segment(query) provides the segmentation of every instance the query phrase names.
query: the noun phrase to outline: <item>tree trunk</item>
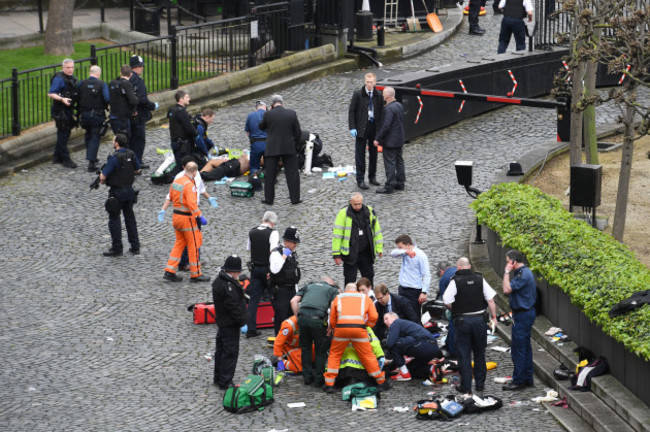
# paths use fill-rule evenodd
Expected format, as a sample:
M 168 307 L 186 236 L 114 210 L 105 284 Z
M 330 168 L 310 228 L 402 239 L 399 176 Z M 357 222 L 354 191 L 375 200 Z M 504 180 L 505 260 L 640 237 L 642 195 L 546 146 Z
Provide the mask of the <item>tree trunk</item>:
M 570 129 L 570 164 L 571 166 L 582 163 L 582 141 L 583 111 L 572 108 Z M 583 95 L 583 87 L 584 63 L 581 63 L 572 70 L 572 88 L 571 92 L 572 104 L 576 104 L 576 101 L 580 101 Z
M 620 242 L 623 242 L 629 187 L 633 157 L 635 128 L 634 127 L 634 118 L 635 112 L 634 107 L 628 105 L 625 114 L 623 121 L 625 125 L 624 138 L 622 149 L 622 156 L 618 187 L 612 234 L 614 238 Z M 635 101 L 637 84 L 631 80 L 627 92 L 626 99 Z
M 586 152 L 586 163 L 597 165 L 598 161 L 595 109 L 595 105 L 592 103 L 587 106 L 583 113 L 583 128 L 584 144 Z M 587 98 L 592 97 L 596 92 L 596 82 L 597 64 L 595 61 L 591 61 L 586 64 L 584 84 L 584 97 Z
M 73 19 L 74 0 L 50 0 L 45 38 L 45 55 L 52 55 L 68 56 L 74 53 L 74 49 L 72 29 Z

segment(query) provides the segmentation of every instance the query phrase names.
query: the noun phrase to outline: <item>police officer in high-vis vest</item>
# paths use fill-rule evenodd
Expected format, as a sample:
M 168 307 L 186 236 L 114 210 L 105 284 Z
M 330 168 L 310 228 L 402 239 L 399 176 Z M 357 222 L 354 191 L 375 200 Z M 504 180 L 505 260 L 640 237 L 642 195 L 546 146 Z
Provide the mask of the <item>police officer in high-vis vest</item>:
M 133 185 L 135 174 L 140 172 L 139 162 L 133 151 L 125 148 L 127 139 L 125 135 L 117 134 L 113 139 L 114 154 L 109 156 L 107 162 L 100 175 L 100 183 L 106 184 L 110 187 L 108 200 L 106 202 L 105 207 L 110 216 L 108 225 L 112 240 L 112 245 L 110 249 L 104 252 L 104 256 L 120 256 L 123 252 L 120 213 L 123 213 L 129 242 L 132 247 L 128 250 L 134 255 L 140 253 L 140 245 L 135 216 L 133 211 L 136 195 Z
M 97 156 L 99 148 L 100 138 L 100 130 L 105 118 L 105 113 L 109 99 L 109 95 L 108 86 L 100 79 L 101 71 L 100 66 L 94 65 L 89 68 L 89 78 L 81 82 L 78 89 L 79 95 L 79 104 L 80 124 L 85 130 L 85 135 L 84 140 L 86 148 L 86 158 L 88 161 L 88 172 L 93 172 L 97 169 L 96 165 L 98 161 Z
M 286 229 L 283 238 L 283 244 L 276 247 L 270 255 L 270 285 L 272 300 L 272 304 L 274 311 L 274 330 L 276 334 L 278 333 L 282 322 L 292 315 L 291 307 L 290 303 L 296 292 L 296 286 L 298 283 L 301 275 L 295 250 L 300 242 L 299 234 L 296 227 L 291 226 Z
M 278 219 L 276 213 L 268 211 L 264 213 L 261 225 L 252 229 L 249 233 L 249 237 L 247 247 L 251 254 L 251 282 L 248 292 L 250 298 L 248 306 L 249 315 L 248 318 L 248 330 L 246 335 L 248 338 L 262 335 L 256 326 L 256 319 L 258 304 L 263 293 L 268 287 L 268 282 L 270 257 L 271 251 L 279 244 L 279 234 L 274 228 Z
M 51 111 L 51 115 L 55 123 L 57 131 L 57 139 L 53 159 L 53 163 L 59 163 L 68 168 L 76 168 L 77 166 L 70 157 L 69 151 L 67 147 L 72 128 L 76 125 L 76 120 L 74 117 L 74 108 L 77 101 L 77 80 L 74 74 L 74 61 L 71 59 L 65 59 L 62 63 L 62 70 L 56 73 L 52 79 L 47 96 L 53 100 Z

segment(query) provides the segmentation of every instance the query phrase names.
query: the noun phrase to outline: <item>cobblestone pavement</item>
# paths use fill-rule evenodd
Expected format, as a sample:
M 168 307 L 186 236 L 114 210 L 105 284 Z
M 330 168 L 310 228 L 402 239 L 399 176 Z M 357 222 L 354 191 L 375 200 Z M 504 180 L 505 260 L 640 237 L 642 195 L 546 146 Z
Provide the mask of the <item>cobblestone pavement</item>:
M 399 383 L 383 396 L 377 412 L 355 413 L 339 397 L 303 387 L 299 378 L 288 377 L 276 393 L 276 402 L 264 411 L 235 417 L 222 410 L 222 392 L 212 385 L 212 364 L 204 356 L 214 351 L 215 326 L 194 326 L 186 305 L 211 300 L 210 284 L 163 284 L 163 269 L 174 239 L 170 211 L 164 224 L 155 220 L 167 189 L 151 185 L 146 175 L 138 178 L 135 185 L 143 191 L 135 208 L 142 243 L 140 255 L 106 259 L 100 254 L 110 243 L 104 206 L 106 190 L 88 192 L 92 176 L 80 168 L 74 171 L 47 163 L 0 181 L 0 230 L 4 271 L 0 276 L 1 309 L 0 340 L 0 430 L 95 431 L 201 431 L 214 430 L 267 431 L 272 429 L 297 431 L 426 429 L 455 430 L 529 430 L 534 423 L 536 430 L 562 430 L 545 408 L 536 404 L 510 405 L 545 393 L 541 384 L 518 394 L 505 394 L 492 379 L 512 373 L 510 355 L 488 350 L 488 360 L 499 362 L 496 370 L 489 372 L 486 393 L 504 398 L 504 408 L 493 413 L 464 417 L 449 423 L 420 423 L 412 413 L 393 412 L 393 406 L 411 407 L 431 390 L 442 396 L 452 391 L 449 386 L 430 388 L 417 381 Z M 407 176 L 406 191 L 383 197 L 368 190 L 365 202 L 377 208 L 388 250 L 397 234 L 410 233 L 432 263 L 466 254 L 473 215 L 467 207 L 471 200 L 456 183 L 453 164 L 457 160 L 476 160 L 475 186 L 486 190 L 494 173 L 511 160 L 555 136 L 554 111 L 534 108 L 504 108 L 409 142 L 404 151 Z M 290 224 L 298 226 L 303 240 L 298 249 L 305 283 L 327 273 L 342 280 L 342 270 L 334 266 L 330 254 L 331 229 L 336 212 L 357 189 L 354 180 L 338 181 L 302 175 L 303 204 L 290 207 L 284 178 L 280 177 L 274 209 L 278 214 L 280 231 Z M 303 128 L 319 133 L 336 164 L 353 164 L 353 142 L 347 131 L 347 106 L 352 91 L 362 84 L 363 71 L 334 75 L 282 90 L 287 106 L 297 110 Z M 227 254 L 245 255 L 246 232 L 257 224 L 267 207 L 254 199 L 230 198 L 225 187 L 209 184 L 209 192 L 219 198 L 219 209 L 203 206 L 210 223 L 204 231 L 205 274 L 214 277 Z M 462 60 L 463 55 L 484 47 L 495 53 L 499 19 L 488 12 L 482 23 L 489 31 L 483 38 L 468 37 L 466 24 L 449 44 L 416 58 L 391 65 L 378 72 L 380 78 L 397 71 Z M 220 109 L 210 135 L 221 146 L 245 148 L 244 117 L 253 108 L 252 101 Z M 242 339 L 236 379 L 240 380 L 249 372 L 254 354 L 272 354 L 262 339 Z M 162 161 L 154 149 L 168 147 L 168 129 L 150 128 L 145 159 L 155 166 Z M 376 264 L 376 280 L 396 289 L 399 261 L 384 257 Z M 613 109 L 599 110 L 599 122 L 612 121 Z M 287 402 L 306 402 L 305 408 L 287 408 Z M 102 159 L 110 152 L 108 143 L 99 150 Z M 82 151 L 72 157 L 82 164 Z M 380 160 L 380 182 L 384 176 Z

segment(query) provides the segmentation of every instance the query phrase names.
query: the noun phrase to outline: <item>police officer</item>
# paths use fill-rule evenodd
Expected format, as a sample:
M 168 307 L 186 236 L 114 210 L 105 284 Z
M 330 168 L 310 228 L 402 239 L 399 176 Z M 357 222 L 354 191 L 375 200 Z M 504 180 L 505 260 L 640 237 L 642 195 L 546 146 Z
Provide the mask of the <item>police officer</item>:
M 487 373 L 485 357 L 485 350 L 487 343 L 487 328 L 484 315 L 486 307 L 488 307 L 492 318 L 492 326 L 496 326 L 496 313 L 495 304 L 493 299 L 496 293 L 485 280 L 480 273 L 472 271 L 469 261 L 466 257 L 461 257 L 457 262 L 457 270 L 443 295 L 443 301 L 447 308 L 451 310 L 453 323 L 456 334 L 455 342 L 460 376 L 460 383 L 455 389 L 463 394 L 471 393 L 472 372 L 474 376 L 476 391 L 483 391 Z M 472 365 L 472 351 L 474 356 L 474 369 Z
M 239 352 L 240 330 L 245 333 L 246 329 L 247 313 L 245 295 L 243 289 L 238 280 L 242 270 L 241 258 L 236 255 L 232 255 L 227 258 L 212 286 L 213 299 L 215 307 L 216 322 L 218 326 L 218 331 L 216 337 L 216 347 L 214 359 L 214 373 L 213 382 L 221 389 L 226 389 L 233 386 L 233 381 Z
M 197 131 L 197 135 L 195 139 L 195 145 L 198 151 L 197 158 L 199 161 L 199 167 L 202 168 L 205 164 L 206 158 L 208 158 L 210 149 L 216 148 L 212 140 L 208 136 L 208 126 L 213 122 L 215 115 L 214 111 L 211 109 L 204 109 L 201 113 L 194 116 L 192 122 Z
M 194 140 L 197 135 L 197 131 L 193 124 L 190 115 L 186 112 L 186 107 L 190 102 L 190 96 L 185 90 L 178 90 L 175 95 L 176 105 L 169 109 L 167 116 L 169 121 L 169 126 L 171 141 L 171 147 L 174 153 L 177 167 L 182 167 L 181 162 L 184 156 L 191 156 L 194 152 L 195 147 Z
M 136 113 L 130 125 L 131 129 L 131 145 L 139 160 L 143 169 L 148 169 L 149 165 L 142 162 L 143 154 L 146 141 L 146 129 L 145 125 L 152 117 L 151 111 L 157 109 L 159 105 L 158 102 L 152 102 L 148 100 L 146 85 L 141 77 L 144 67 L 144 63 L 142 57 L 133 54 L 130 59 L 130 66 L 133 72 L 130 77 L 129 80 L 139 101 L 136 107 Z M 177 161 L 177 166 L 180 166 Z
M 259 125 L 263 118 L 267 110 L 266 103 L 260 100 L 256 101 L 255 110 L 247 115 L 245 126 L 245 131 L 250 141 L 250 152 L 251 174 L 253 174 L 261 168 L 261 159 L 264 155 L 266 146 L 267 133 L 259 128 Z
M 123 251 L 120 212 L 123 213 L 129 242 L 131 246 L 129 250 L 132 254 L 136 255 L 140 253 L 140 245 L 135 216 L 133 210 L 136 194 L 133 185 L 135 174 L 140 172 L 139 162 L 133 151 L 125 147 L 127 140 L 126 136 L 122 134 L 116 134 L 113 141 L 114 154 L 109 156 L 106 164 L 100 175 L 100 183 L 110 185 L 109 197 L 105 205 L 106 209 L 109 214 L 109 221 L 108 225 L 112 240 L 112 247 L 103 253 L 104 256 L 121 256 Z
M 247 338 L 254 337 L 261 335 L 261 332 L 257 330 L 256 323 L 257 308 L 262 294 L 268 285 L 269 266 L 269 262 L 271 251 L 278 246 L 279 238 L 279 234 L 274 228 L 277 222 L 277 216 L 273 211 L 268 211 L 264 213 L 261 225 L 252 229 L 249 233 L 247 248 L 251 253 L 251 284 L 248 290 L 250 298 L 248 307 L 249 313 Z
M 57 139 L 53 159 L 53 163 L 59 163 L 68 168 L 76 168 L 77 166 L 71 159 L 67 146 L 72 127 L 76 125 L 73 110 L 77 100 L 77 80 L 74 74 L 74 61 L 71 59 L 65 59 L 62 63 L 62 71 L 57 72 L 52 79 L 48 93 L 48 97 L 54 101 L 51 108 L 51 115 L 55 122 L 57 130 Z
M 130 122 L 134 112 L 135 107 L 138 103 L 138 99 L 131 84 L 128 79 L 132 72 L 130 66 L 123 65 L 120 72 L 120 76 L 108 84 L 110 99 L 110 124 L 112 129 L 115 134 L 124 134 L 127 138 L 127 146 L 132 149 L 134 148 L 130 144 L 131 136 L 130 138 L 131 131 Z
M 313 282 L 303 286 L 291 300 L 292 311 L 298 316 L 298 327 L 300 331 L 300 339 L 303 379 L 305 386 L 313 383 L 316 388 L 321 388 L 324 384 L 323 372 L 327 361 L 327 320 L 329 307 L 340 291 L 332 279 L 328 277 L 323 277 L 324 282 Z M 310 360 L 313 343 L 315 355 L 313 365 Z
M 105 118 L 105 112 L 109 99 L 109 94 L 108 87 L 104 82 L 100 80 L 101 70 L 99 66 L 94 65 L 89 68 L 89 78 L 81 82 L 79 86 L 79 109 L 81 126 L 85 129 L 85 135 L 84 140 L 86 148 L 86 158 L 88 161 L 88 172 L 95 172 L 97 168 L 97 157 L 100 139 L 100 130 Z
M 300 242 L 300 238 L 296 227 L 290 226 L 285 231 L 283 238 L 283 244 L 274 248 L 270 255 L 270 284 L 272 299 L 272 304 L 274 311 L 274 330 L 276 335 L 279 332 L 281 323 L 292 314 L 290 302 L 296 292 L 296 286 L 298 283 L 301 275 L 295 250 Z

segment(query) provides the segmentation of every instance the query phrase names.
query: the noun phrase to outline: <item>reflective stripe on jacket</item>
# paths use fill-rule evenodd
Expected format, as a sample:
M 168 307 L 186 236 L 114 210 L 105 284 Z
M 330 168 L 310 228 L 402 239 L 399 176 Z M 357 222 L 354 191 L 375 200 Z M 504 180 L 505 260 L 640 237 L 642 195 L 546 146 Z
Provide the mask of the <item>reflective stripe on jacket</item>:
M 330 315 L 330 323 L 332 328 L 351 326 L 363 328 L 367 325 L 373 328 L 378 318 L 378 314 L 372 300 L 366 294 L 349 292 L 345 292 L 337 296 L 332 303 Z
M 352 219 L 347 214 L 348 205 L 338 212 L 333 229 L 332 248 L 332 256 L 349 255 L 350 251 L 350 241 L 352 226 Z M 374 247 L 372 248 L 373 256 L 373 261 L 378 254 L 383 253 L 383 237 L 380 225 L 378 220 L 370 206 L 366 206 L 369 211 L 371 233 Z
M 173 182 L 170 188 L 169 196 L 175 210 L 191 213 L 191 217 L 200 217 L 201 213 L 197 203 L 197 196 L 195 182 L 186 175 L 184 175 Z

